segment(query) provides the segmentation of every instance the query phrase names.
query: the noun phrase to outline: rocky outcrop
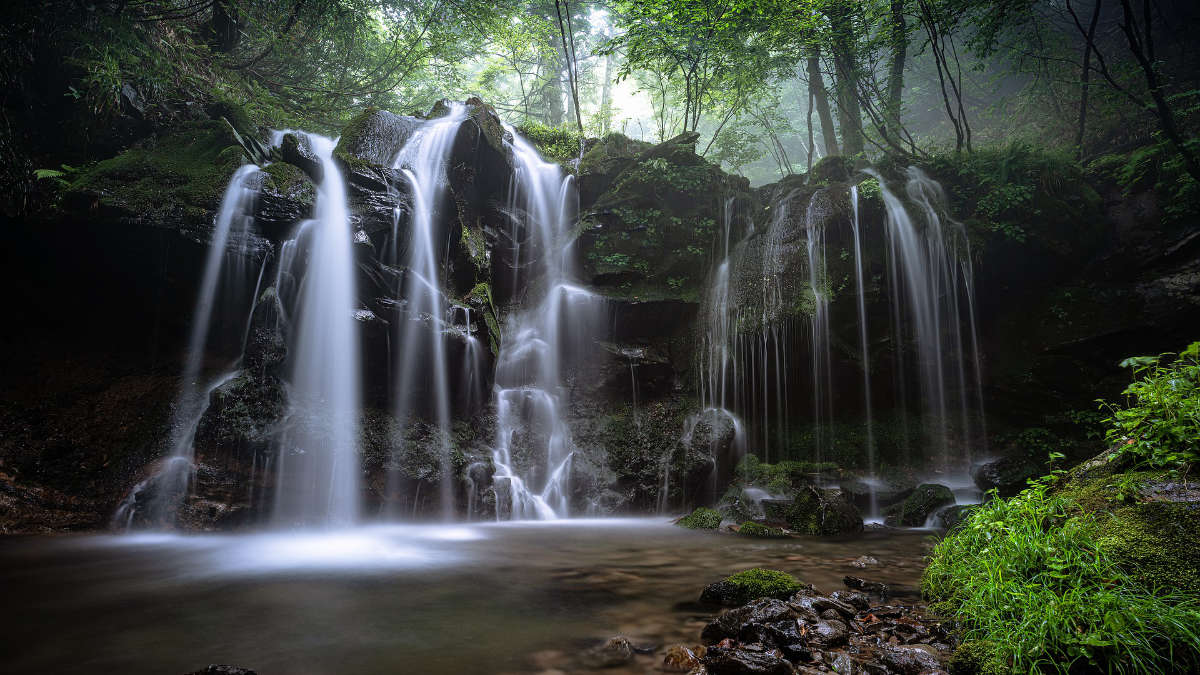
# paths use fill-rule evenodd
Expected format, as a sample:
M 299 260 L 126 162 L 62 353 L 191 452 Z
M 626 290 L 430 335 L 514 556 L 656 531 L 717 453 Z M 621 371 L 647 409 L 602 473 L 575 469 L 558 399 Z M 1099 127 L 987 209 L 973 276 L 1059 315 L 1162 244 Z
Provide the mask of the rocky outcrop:
M 938 484 L 922 484 L 917 487 L 910 496 L 903 501 L 885 510 L 885 521 L 888 525 L 897 526 L 920 527 L 925 525 L 929 517 L 942 507 L 954 504 L 955 500 L 954 494 L 948 487 Z

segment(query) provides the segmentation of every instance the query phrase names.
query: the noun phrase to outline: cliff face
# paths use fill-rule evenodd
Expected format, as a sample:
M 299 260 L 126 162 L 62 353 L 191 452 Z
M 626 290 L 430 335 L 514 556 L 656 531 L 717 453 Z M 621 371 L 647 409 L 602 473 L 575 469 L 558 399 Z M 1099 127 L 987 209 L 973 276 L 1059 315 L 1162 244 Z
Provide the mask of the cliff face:
M 715 500 L 727 475 L 713 474 L 736 450 L 807 460 L 813 431 L 808 332 L 819 292 L 828 306 L 832 458 L 847 468 L 862 467 L 863 361 L 860 346 L 856 256 L 861 256 L 870 374 L 875 382 L 904 380 L 901 362 L 915 347 L 889 335 L 888 239 L 883 234 L 884 205 L 868 177 L 831 160 L 808 180 L 799 176 L 756 190 L 698 156 L 690 134 L 650 146 L 616 135 L 594 141 L 575 167 L 581 214 L 575 246 L 585 285 L 604 296 L 605 318 L 592 343 L 593 357 L 566 378 L 569 423 L 576 448 L 570 495 L 573 513 L 643 512 Z M 251 235 L 232 252 L 261 279 L 252 308 L 221 318 L 235 338 L 212 343 L 204 372 L 216 375 L 243 354 L 236 374 L 212 391 L 197 430 L 195 489 L 178 514 L 180 523 L 201 530 L 259 521 L 271 501 L 273 447 L 296 421 L 287 415 L 286 348 L 278 332 L 276 279 L 283 241 L 313 211 L 320 165 L 296 135 L 267 150 L 266 132 L 232 108 L 209 105 L 170 116 L 117 154 L 64 178 L 45 209 L 4 224 L 4 276 L 18 312 L 5 337 L 0 425 L 0 528 L 13 531 L 99 528 L 167 452 L 168 428 L 195 299 L 221 193 L 235 168 L 248 160 L 261 164 Z M 1095 397 L 1094 380 L 1118 382 L 1115 360 L 1130 353 L 1167 350 L 1197 332 L 1200 240 L 1193 222 L 1160 231 L 1151 196 L 1107 190 L 1102 201 L 1081 175 L 1034 191 L 1023 239 L 995 223 L 1012 221 L 962 185 L 962 174 L 937 164 L 924 167 L 947 187 L 950 212 L 964 220 L 974 261 L 986 409 L 1005 452 L 1036 454 L 1023 431 Z M 473 358 L 482 377 L 452 382 L 454 494 L 459 514 L 494 518 L 492 377 L 507 314 L 521 307 L 526 286 L 516 249 L 529 234 L 511 203 L 513 160 L 501 122 L 486 104 L 474 99 L 450 149 L 449 196 L 436 235 L 449 326 L 444 336 L 451 373 Z M 355 247 L 364 390 L 362 456 L 367 513 L 434 514 L 441 471 L 426 408 L 401 429 L 393 414 L 393 370 L 405 348 L 399 327 L 430 319 L 410 311 L 402 299 L 415 279 L 401 262 L 413 210 L 411 188 L 391 164 L 420 119 L 367 109 L 343 132 L 334 155 L 347 183 Z M 743 371 L 769 373 L 775 381 L 747 380 L 743 392 L 791 393 L 743 442 L 724 416 L 699 413 L 714 400 L 709 387 L 714 272 L 727 261 L 732 346 L 773 343 L 771 350 L 738 352 Z M 923 461 L 902 429 L 906 404 L 893 386 L 873 395 L 881 456 L 897 470 Z M 815 230 L 824 233 L 822 269 L 815 287 L 807 242 Z M 862 249 L 854 248 L 850 187 L 858 185 Z M 427 401 L 426 378 L 415 377 L 412 400 Z M 886 181 L 899 180 L 900 169 L 885 170 Z

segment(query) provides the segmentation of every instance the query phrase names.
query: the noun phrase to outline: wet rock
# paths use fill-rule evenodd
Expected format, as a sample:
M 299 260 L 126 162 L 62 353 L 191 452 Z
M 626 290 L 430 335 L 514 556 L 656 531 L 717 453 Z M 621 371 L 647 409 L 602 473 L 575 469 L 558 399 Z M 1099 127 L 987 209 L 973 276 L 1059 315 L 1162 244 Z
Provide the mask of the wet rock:
M 396 115 L 388 111 L 368 108 L 351 121 L 342 132 L 334 155 L 352 156 L 377 165 L 391 166 L 402 148 L 422 122 L 414 117 Z
M 985 463 L 976 468 L 972 473 L 972 478 L 977 486 L 986 493 L 994 488 L 1003 499 L 1014 496 L 1028 487 L 1028 479 L 1037 477 L 1043 474 L 1044 470 L 1037 462 L 1021 457 L 1006 457 L 995 461 Z
M 780 500 L 764 500 L 763 505 L 768 521 L 783 521 L 793 531 L 805 534 L 828 536 L 859 533 L 863 530 L 863 520 L 858 510 L 841 489 L 806 486 L 793 493 L 791 502 Z
M 320 159 L 312 149 L 307 137 L 287 133 L 282 138 L 280 146 L 280 154 L 283 160 L 303 170 L 316 184 L 320 184 L 323 178 L 324 167 Z
M 860 611 L 864 611 L 870 608 L 870 601 L 868 596 L 863 593 L 857 592 L 835 591 L 829 595 L 831 598 L 849 605 Z
M 871 566 L 878 566 L 879 562 L 876 558 L 864 555 L 857 558 L 849 563 L 850 566 L 857 569 L 864 569 Z
M 836 620 L 821 620 L 811 626 L 808 635 L 809 641 L 816 647 L 822 649 L 828 649 L 843 646 L 848 642 L 849 632 L 848 626 L 844 622 Z
M 979 505 L 955 505 L 945 509 L 938 514 L 941 527 L 951 529 L 959 525 L 975 510 L 979 508 Z
M 609 639 L 603 644 L 586 651 L 581 655 L 581 662 L 586 666 L 592 668 L 607 668 L 620 666 L 628 663 L 634 659 L 634 647 L 627 637 L 616 636 Z
M 895 526 L 920 527 L 924 525 L 929 517 L 941 507 L 954 504 L 955 498 L 950 488 L 939 484 L 923 484 L 918 486 L 910 496 L 902 502 L 889 508 L 885 512 L 885 521 L 888 525 Z
M 748 648 L 738 648 L 730 649 L 712 648 L 705 660 L 705 667 L 710 675 L 792 675 L 793 671 L 792 666 L 776 651 L 759 651 Z
M 803 615 L 810 615 L 819 618 L 848 618 L 854 616 L 855 610 L 852 606 L 839 600 L 825 596 L 801 592 L 793 596 L 788 602 L 792 608 Z M 830 616 L 825 616 L 831 612 Z
M 880 662 L 895 672 L 904 675 L 918 675 L 932 671 L 941 671 L 941 664 L 933 648 L 926 645 L 912 645 L 890 646 L 884 645 L 877 650 L 877 657 Z
M 723 614 L 704 628 L 701 635 L 702 640 L 708 644 L 713 644 L 725 639 L 738 637 L 744 624 L 766 624 L 795 618 L 795 613 L 788 604 L 778 599 L 764 598 L 729 611 Z
M 886 598 L 888 594 L 889 590 L 888 586 L 880 582 L 870 581 L 860 578 L 852 576 L 844 576 L 843 583 L 849 588 L 867 593 L 869 595 L 878 595 Z
M 661 670 L 668 672 L 690 672 L 702 665 L 702 659 L 706 653 L 706 648 L 702 646 L 691 647 L 684 645 L 674 645 L 669 647 L 661 665 Z
M 213 664 L 201 670 L 195 671 L 187 675 L 257 675 L 256 671 L 243 667 L 231 665 L 223 665 Z

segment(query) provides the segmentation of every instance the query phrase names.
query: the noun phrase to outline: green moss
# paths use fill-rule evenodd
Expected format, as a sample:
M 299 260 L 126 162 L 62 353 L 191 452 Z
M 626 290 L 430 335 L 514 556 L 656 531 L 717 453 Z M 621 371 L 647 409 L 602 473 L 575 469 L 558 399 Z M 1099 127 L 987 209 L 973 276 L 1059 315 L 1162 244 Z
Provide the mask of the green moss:
M 1101 533 L 1097 541 L 1098 548 L 1113 559 L 1133 580 L 1145 587 L 1160 592 L 1177 592 L 1200 598 L 1200 503 L 1141 502 L 1114 509 L 1108 517 L 1101 519 Z
M 780 571 L 761 568 L 752 568 L 727 577 L 724 581 L 734 593 L 738 605 L 759 598 L 768 597 L 786 599 L 806 586 L 790 574 Z
M 301 202 L 310 204 L 316 201 L 316 188 L 308 177 L 301 169 L 287 162 L 274 162 L 264 167 L 263 171 L 267 177 L 263 188 L 270 188 L 282 194 L 291 196 Z
M 953 653 L 947 665 L 949 675 L 1007 675 L 1012 672 L 997 656 L 998 651 L 995 643 L 983 640 L 971 640 L 962 643 Z
M 779 528 L 767 526 L 753 521 L 745 521 L 738 529 L 737 534 L 744 536 L 766 538 L 782 538 L 788 536 L 786 532 Z
M 518 133 L 532 143 L 542 156 L 555 161 L 561 162 L 578 157 L 583 143 L 583 137 L 577 130 L 567 126 L 553 127 L 537 122 L 528 122 L 516 128 Z
M 712 509 L 704 507 L 697 507 L 692 513 L 679 520 L 677 524 L 682 527 L 690 529 L 716 529 L 721 525 L 722 518 L 720 513 Z
M 948 487 L 938 484 L 922 484 L 917 487 L 912 494 L 902 502 L 884 511 L 888 523 L 908 527 L 919 527 L 925 524 L 927 517 L 942 506 L 955 503 L 953 492 Z
M 217 208 L 225 188 L 234 171 L 246 160 L 224 121 L 185 122 L 166 135 L 156 137 L 83 171 L 71 186 L 71 191 L 91 196 L 102 204 L 131 212 L 139 217 L 160 218 L 170 223 L 181 215 L 194 222 L 206 222 Z

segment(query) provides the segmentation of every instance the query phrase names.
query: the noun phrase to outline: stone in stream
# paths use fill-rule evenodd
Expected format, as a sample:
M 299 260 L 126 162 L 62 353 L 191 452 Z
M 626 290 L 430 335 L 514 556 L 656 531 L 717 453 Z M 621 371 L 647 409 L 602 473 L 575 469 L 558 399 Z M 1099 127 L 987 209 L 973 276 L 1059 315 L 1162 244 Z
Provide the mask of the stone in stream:
M 187 674 L 190 675 L 257 675 L 256 671 L 250 669 L 232 665 L 212 664 L 203 669 Z
M 904 501 L 885 510 L 885 523 L 890 526 L 920 527 L 924 525 L 929 517 L 941 507 L 955 504 L 955 498 L 950 488 L 940 484 L 922 484 Z
M 864 555 L 850 562 L 849 565 L 857 569 L 864 569 L 870 566 L 875 566 L 879 565 L 879 561 L 873 557 Z
M 706 659 L 705 669 L 709 675 L 792 675 L 794 669 L 778 650 L 764 650 L 761 645 L 749 645 L 745 647 L 728 649 L 715 647 L 709 650 L 709 655 Z
M 869 595 L 878 595 L 885 599 L 888 596 L 889 590 L 888 586 L 880 582 L 869 581 L 861 578 L 848 575 L 844 577 L 843 583 L 849 588 L 867 593 Z
M 634 659 L 635 649 L 628 638 L 621 636 L 616 636 L 609 639 L 601 645 L 585 651 L 581 656 L 581 660 L 584 665 L 591 668 L 607 668 L 620 666 L 628 663 Z
M 666 672 L 690 672 L 702 666 L 701 659 L 705 656 L 707 649 L 703 646 L 697 646 L 691 647 L 682 644 L 669 646 L 660 668 Z

